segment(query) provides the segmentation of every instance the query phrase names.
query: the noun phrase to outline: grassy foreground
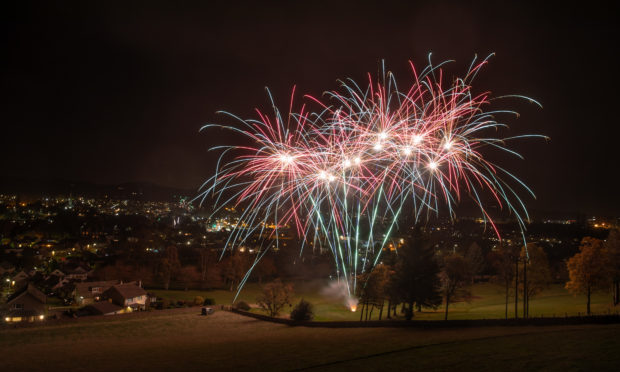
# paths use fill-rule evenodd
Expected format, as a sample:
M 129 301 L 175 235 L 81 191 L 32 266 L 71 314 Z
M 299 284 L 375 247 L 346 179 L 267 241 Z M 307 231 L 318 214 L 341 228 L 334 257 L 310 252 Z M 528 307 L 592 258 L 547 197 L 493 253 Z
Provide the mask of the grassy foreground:
M 450 305 L 449 319 L 489 319 L 505 317 L 505 301 L 503 289 L 499 286 L 487 283 L 472 285 L 471 290 L 473 297 L 469 302 L 459 302 Z M 585 314 L 585 296 L 573 296 L 560 285 L 555 285 L 530 300 L 530 317 L 573 316 Z M 344 305 L 341 299 L 323 295 L 321 290 L 327 286 L 325 282 L 295 283 L 295 296 L 292 303 L 296 303 L 302 298 L 312 303 L 315 309 L 316 320 L 326 321 L 359 320 L 360 314 L 350 312 Z M 217 304 L 231 304 L 235 293 L 227 291 L 175 291 L 153 290 L 158 296 L 178 300 L 192 301 L 196 296 L 215 299 Z M 592 296 L 592 311 L 596 314 L 616 313 L 620 311 L 618 307 L 614 308 L 611 299 L 611 295 L 607 293 L 598 293 Z M 253 304 L 260 293 L 260 285 L 251 283 L 244 287 L 238 299 Z M 443 320 L 445 310 L 441 307 L 435 310 L 424 309 L 421 313 L 415 312 L 415 319 L 430 320 Z M 508 317 L 514 317 L 514 299 L 511 297 L 508 309 Z M 374 310 L 372 319 L 378 319 L 378 310 Z M 520 301 L 518 310 L 520 317 L 523 309 Z M 291 309 L 285 309 L 284 313 L 288 314 Z
M 5 371 L 41 371 L 58 370 L 85 371 L 130 370 L 134 371 L 175 370 L 215 370 L 219 371 L 242 370 L 357 370 L 446 370 L 454 368 L 461 370 L 616 370 L 620 364 L 620 325 L 599 325 L 536 327 L 511 327 L 429 330 L 406 328 L 384 328 L 332 329 L 293 327 L 261 321 L 222 311 L 206 317 L 198 315 L 197 307 L 104 317 L 84 318 L 64 324 L 54 323 L 32 328 L 0 329 L 0 361 Z

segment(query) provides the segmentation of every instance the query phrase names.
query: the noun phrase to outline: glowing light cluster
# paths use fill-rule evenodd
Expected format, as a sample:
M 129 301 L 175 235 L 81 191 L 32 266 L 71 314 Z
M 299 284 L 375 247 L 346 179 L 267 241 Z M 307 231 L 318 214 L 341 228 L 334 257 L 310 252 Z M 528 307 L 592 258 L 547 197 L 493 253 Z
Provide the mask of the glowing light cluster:
M 230 129 L 248 138 L 252 145 L 224 146 L 216 174 L 204 184 L 203 197 L 214 195 L 217 210 L 231 203 L 245 207 L 240 224 L 229 237 L 226 247 L 230 249 L 245 244 L 253 234 L 263 233 L 268 221 L 277 226 L 271 233 L 278 245 L 278 226 L 293 225 L 304 243 L 331 250 L 339 277 L 346 282 L 350 294 L 354 293 L 357 275 L 374 267 L 384 246 L 393 233 L 402 213 L 411 213 L 416 220 L 444 210 L 454 218 L 454 206 L 464 197 L 469 197 L 477 204 L 485 221 L 491 222 L 483 194 L 489 194 L 496 205 L 513 213 L 522 225 L 527 213 L 512 183 L 532 193 L 519 179 L 485 158 L 481 151 L 484 147 L 519 155 L 505 147 L 506 138 L 487 137 L 506 125 L 495 121 L 494 115 L 501 112 L 483 110 L 489 102 L 489 92 L 473 95 L 470 83 L 487 60 L 472 64 L 466 76 L 446 85 L 441 66 L 430 64 L 419 73 L 411 62 L 413 81 L 405 90 L 399 90 L 394 75 L 383 68 L 377 82 L 369 76 L 368 85 L 362 88 L 352 81 L 341 82 L 341 90 L 327 92 L 325 101 L 308 95 L 300 110 L 294 112 L 294 88 L 288 116 L 283 117 L 272 100 L 274 114 L 272 118 L 258 110 L 258 120 L 239 120 L 240 126 L 207 125 L 203 128 L 217 127 Z

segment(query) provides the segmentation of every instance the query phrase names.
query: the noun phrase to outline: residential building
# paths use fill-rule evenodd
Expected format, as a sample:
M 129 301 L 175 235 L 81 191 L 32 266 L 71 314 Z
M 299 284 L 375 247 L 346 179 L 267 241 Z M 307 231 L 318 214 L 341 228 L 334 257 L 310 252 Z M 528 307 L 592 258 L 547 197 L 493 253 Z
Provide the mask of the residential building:
M 32 284 L 28 284 L 10 296 L 7 301 L 7 311 L 3 316 L 4 322 L 20 322 L 25 321 L 30 322 L 44 320 L 46 313 L 46 296 Z
M 114 285 L 105 292 L 105 296 L 114 303 L 125 308 L 130 308 L 134 310 L 145 310 L 148 304 L 147 297 L 148 299 L 147 293 L 143 288 L 134 282 L 135 283 L 131 283 Z
M 103 299 L 103 293 L 113 286 L 119 284 L 119 280 L 110 280 L 108 281 L 82 282 L 73 284 L 75 285 L 74 295 L 73 295 L 75 303 L 79 305 L 87 305 L 99 301 Z

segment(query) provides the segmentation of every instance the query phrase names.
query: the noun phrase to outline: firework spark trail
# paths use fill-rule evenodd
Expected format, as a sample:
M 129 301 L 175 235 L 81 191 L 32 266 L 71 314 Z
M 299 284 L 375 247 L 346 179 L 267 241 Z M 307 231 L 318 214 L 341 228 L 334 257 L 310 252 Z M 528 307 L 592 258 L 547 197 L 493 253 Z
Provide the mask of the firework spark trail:
M 494 120 L 494 115 L 513 111 L 483 111 L 490 102 L 490 92 L 472 95 L 470 84 L 489 57 L 478 63 L 473 62 L 464 79 L 458 78 L 446 89 L 442 67 L 445 62 L 435 66 L 430 64 L 419 73 L 411 62 L 413 81 L 406 91 L 399 91 L 394 74 L 384 69 L 376 81 L 369 75 L 368 85 L 363 88 L 351 80 L 341 81 L 340 90 L 325 92 L 326 102 L 310 95 L 299 111 L 294 111 L 294 88 L 292 92 L 287 118 L 283 118 L 268 90 L 273 112 L 272 116 L 257 110 L 258 120 L 244 120 L 230 114 L 241 126 L 207 125 L 202 128 L 224 127 L 248 138 L 252 145 L 240 146 L 217 146 L 222 152 L 214 175 L 203 186 L 201 197 L 212 196 L 215 200 L 215 213 L 231 203 L 245 207 L 222 252 L 244 245 L 255 234 L 268 234 L 278 246 L 279 228 L 293 224 L 302 241 L 302 249 L 310 242 L 317 248 L 331 250 L 339 278 L 343 280 L 350 296 L 354 295 L 357 275 L 372 269 L 378 262 L 381 252 L 390 239 L 403 210 L 411 210 L 416 220 L 432 214 L 438 215 L 443 204 L 451 217 L 455 217 L 454 208 L 464 196 L 471 198 L 481 211 L 483 219 L 497 230 L 483 203 L 483 195 L 489 192 L 497 206 L 514 214 L 523 232 L 527 215 L 525 206 L 512 184 L 517 185 L 533 196 L 532 191 L 514 175 L 484 157 L 483 148 L 498 149 L 513 155 L 520 155 L 504 146 L 507 140 L 537 136 L 520 136 L 501 139 L 485 136 L 490 130 L 507 126 Z M 256 265 L 269 247 L 261 247 L 252 268 Z M 308 104 L 319 106 L 316 111 L 309 111 Z M 239 291 L 249 276 L 249 271 L 239 286 Z M 231 152 L 237 154 L 229 160 Z

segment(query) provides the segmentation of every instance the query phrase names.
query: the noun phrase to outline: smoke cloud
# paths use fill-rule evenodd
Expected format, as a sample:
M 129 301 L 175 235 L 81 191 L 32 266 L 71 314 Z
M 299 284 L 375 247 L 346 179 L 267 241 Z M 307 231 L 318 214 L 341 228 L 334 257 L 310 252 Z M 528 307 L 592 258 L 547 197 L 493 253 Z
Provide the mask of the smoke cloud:
M 352 311 L 356 310 L 358 302 L 357 298 L 349 296 L 347 288 L 347 283 L 343 281 L 334 280 L 327 286 L 321 290 L 321 295 L 332 299 L 341 301 L 346 306 Z

